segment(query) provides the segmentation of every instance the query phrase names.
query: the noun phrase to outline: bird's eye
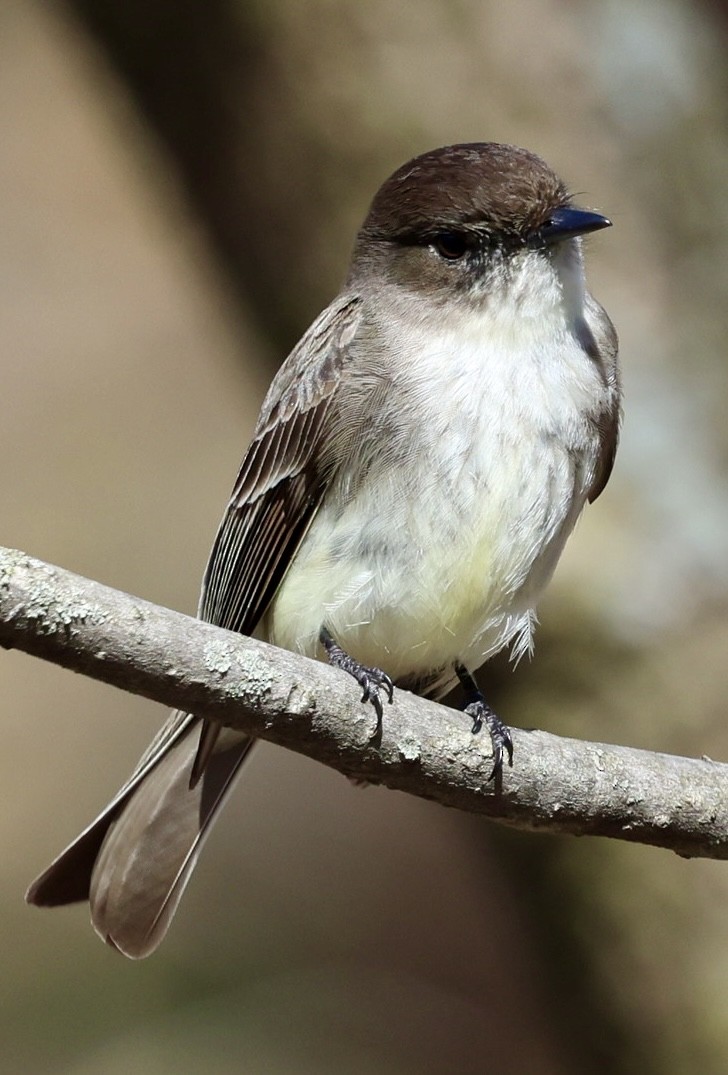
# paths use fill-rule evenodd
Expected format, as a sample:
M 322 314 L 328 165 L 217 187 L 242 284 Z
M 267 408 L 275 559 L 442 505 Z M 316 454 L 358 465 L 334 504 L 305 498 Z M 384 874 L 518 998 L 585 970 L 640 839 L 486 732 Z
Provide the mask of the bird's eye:
M 468 236 L 461 232 L 448 231 L 440 233 L 433 237 L 430 244 L 433 250 L 441 257 L 446 260 L 455 261 L 463 258 L 468 251 L 471 244 Z

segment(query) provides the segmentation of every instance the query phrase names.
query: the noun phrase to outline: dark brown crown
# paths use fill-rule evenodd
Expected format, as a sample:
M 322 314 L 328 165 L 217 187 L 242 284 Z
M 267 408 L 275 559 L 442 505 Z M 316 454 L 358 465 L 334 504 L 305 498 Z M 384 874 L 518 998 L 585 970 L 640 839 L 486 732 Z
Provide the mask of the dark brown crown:
M 374 199 L 360 232 L 360 239 L 418 242 L 444 229 L 476 230 L 495 239 L 522 238 L 543 224 L 553 209 L 571 204 L 567 188 L 542 159 L 526 150 L 513 146 L 494 143 L 473 143 L 443 147 L 418 156 L 401 167 L 381 186 Z

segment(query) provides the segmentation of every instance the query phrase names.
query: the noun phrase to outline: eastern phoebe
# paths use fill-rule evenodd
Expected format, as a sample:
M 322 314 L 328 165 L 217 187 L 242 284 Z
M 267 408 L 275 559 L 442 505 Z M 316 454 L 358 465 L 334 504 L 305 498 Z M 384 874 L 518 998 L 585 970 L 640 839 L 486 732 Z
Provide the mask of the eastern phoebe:
M 479 694 L 472 672 L 507 644 L 517 656 L 530 649 L 536 602 L 583 507 L 599 495 L 609 476 L 617 444 L 620 403 L 616 334 L 606 313 L 585 288 L 580 236 L 610 225 L 605 216 L 574 207 L 565 185 L 539 157 L 513 146 L 484 143 L 439 148 L 405 164 L 380 188 L 358 235 L 344 288 L 296 346 L 272 383 L 216 538 L 203 582 L 199 617 L 246 635 L 257 629 L 272 644 L 331 661 L 354 676 L 381 719 L 383 697 L 391 702 L 393 685 L 439 699 L 459 680 L 467 688 L 473 732 L 485 722 L 493 743 L 493 776 L 512 755 L 511 735 Z M 99 818 L 32 884 L 26 899 L 41 906 L 89 899 L 94 928 L 112 945 L 131 958 L 147 956 L 163 939 L 211 824 L 253 742 L 239 733 L 179 712 L 166 723 L 130 779 Z

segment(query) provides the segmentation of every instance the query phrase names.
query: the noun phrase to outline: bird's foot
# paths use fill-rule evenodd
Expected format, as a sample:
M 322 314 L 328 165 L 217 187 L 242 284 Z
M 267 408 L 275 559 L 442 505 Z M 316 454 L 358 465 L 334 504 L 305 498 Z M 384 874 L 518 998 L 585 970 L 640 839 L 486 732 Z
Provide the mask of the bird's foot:
M 394 687 L 391 678 L 379 668 L 365 666 L 353 658 L 337 644 L 327 629 L 322 627 L 320 633 L 320 640 L 325 650 L 330 664 L 350 674 L 362 688 L 363 692 L 361 702 L 371 702 L 377 716 L 378 731 L 381 725 L 383 715 L 382 694 L 386 696 L 388 703 L 392 704 Z
M 473 676 L 464 665 L 458 662 L 454 668 L 463 688 L 471 700 L 463 711 L 473 720 L 472 729 L 473 734 L 478 734 L 485 723 L 490 734 L 493 754 L 493 765 L 488 782 L 502 773 L 504 753 L 507 754 L 509 767 L 513 765 L 513 745 L 510 730 L 499 718 L 485 700 Z
M 472 730 L 473 734 L 479 733 L 484 724 L 490 733 L 493 755 L 493 766 L 488 781 L 493 779 L 502 772 L 504 753 L 507 755 L 509 767 L 513 765 L 513 744 L 509 728 L 500 719 L 481 696 L 468 705 L 464 711 L 473 721 Z

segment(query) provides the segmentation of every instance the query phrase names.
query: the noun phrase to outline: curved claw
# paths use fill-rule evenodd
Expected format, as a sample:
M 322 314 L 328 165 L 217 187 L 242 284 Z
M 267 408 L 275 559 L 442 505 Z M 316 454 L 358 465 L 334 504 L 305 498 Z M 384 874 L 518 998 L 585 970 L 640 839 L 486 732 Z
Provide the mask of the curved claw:
M 494 714 L 495 719 L 493 723 L 487 721 L 490 733 L 493 752 L 493 764 L 491 772 L 488 778 L 488 782 L 495 779 L 502 771 L 503 763 L 504 747 L 508 758 L 508 763 L 511 768 L 513 764 L 513 746 L 510 731 Z
M 380 694 L 380 688 L 386 693 L 389 705 L 393 702 L 394 685 L 390 677 L 379 668 L 365 666 L 361 664 L 344 651 L 334 640 L 326 628 L 322 628 L 320 634 L 320 640 L 326 651 L 329 661 L 334 667 L 338 667 L 350 674 L 359 684 L 363 690 L 361 701 L 365 703 L 370 702 L 374 708 L 379 726 L 383 717 L 383 709 Z
M 507 756 L 509 767 L 513 766 L 513 744 L 510 730 L 484 701 L 479 699 L 466 707 L 465 711 L 467 715 L 473 718 L 472 733 L 477 734 L 485 723 L 490 734 L 493 756 L 493 764 L 491 772 L 488 778 L 488 783 L 502 772 L 504 755 L 504 751 Z
M 379 668 L 364 668 L 368 680 L 373 678 L 375 682 L 372 692 L 378 694 L 380 688 L 383 688 L 388 700 L 388 704 L 391 704 L 393 700 L 394 685 L 390 677 Z M 369 690 L 369 685 L 366 689 Z
M 357 680 L 363 688 L 362 703 L 371 702 L 380 723 L 383 717 L 383 708 L 379 689 L 384 689 L 389 705 L 393 700 L 393 684 L 389 676 L 380 669 L 360 666 L 358 672 L 351 669 L 347 669 Z
M 381 721 L 383 714 L 382 706 L 377 685 L 371 683 L 368 675 L 366 674 L 367 670 L 362 670 L 363 674 L 358 680 L 363 689 L 361 700 L 363 704 L 371 701 L 371 703 L 377 715 L 379 721 Z

